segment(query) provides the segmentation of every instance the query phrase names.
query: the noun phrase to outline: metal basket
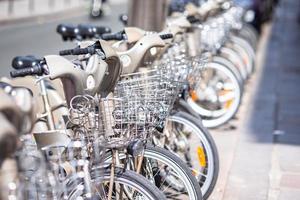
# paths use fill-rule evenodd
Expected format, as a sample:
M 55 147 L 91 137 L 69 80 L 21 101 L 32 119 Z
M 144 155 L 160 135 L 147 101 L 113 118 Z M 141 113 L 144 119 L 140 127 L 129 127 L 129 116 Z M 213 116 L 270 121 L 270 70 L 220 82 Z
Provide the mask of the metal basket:
M 136 96 L 135 97 L 131 95 L 130 98 L 93 98 L 89 96 L 75 96 L 71 102 L 72 113 L 74 117 L 70 119 L 73 123 L 77 123 L 80 127 L 84 127 L 86 131 L 86 136 L 89 141 L 100 143 L 107 148 L 120 148 L 125 147 L 133 140 L 137 138 L 145 138 L 145 135 L 154 128 L 156 123 L 158 120 L 158 112 L 151 108 L 152 105 L 150 100 Z M 79 107 L 76 108 L 72 107 L 72 106 L 75 101 Z
M 164 74 L 165 78 L 170 80 L 173 81 L 173 84 L 178 86 L 179 87 L 187 83 L 188 79 L 188 74 L 190 73 L 191 67 L 189 62 L 190 62 L 187 56 L 183 54 L 174 56 L 173 57 L 166 53 L 162 58 L 158 60 L 154 63 L 152 67 L 157 70 Z
M 198 83 L 199 83 L 199 79 L 202 71 L 204 69 L 208 59 L 204 56 L 203 55 L 199 56 L 189 57 L 185 55 L 182 55 L 180 59 L 179 56 L 178 56 L 172 59 L 171 57 L 162 59 L 165 60 L 162 62 L 168 62 L 168 63 L 165 68 L 165 70 L 169 72 L 165 74 L 167 74 L 177 80 L 177 81 L 180 80 L 181 84 L 181 89 L 185 85 L 189 85 L 189 88 L 190 87 Z
M 243 24 L 243 19 L 244 11 L 242 7 L 234 7 L 236 6 L 232 7 L 223 14 L 222 16 L 226 21 L 229 25 L 230 23 L 230 28 L 234 30 L 240 30 L 242 28 Z
M 212 51 L 214 52 L 221 48 L 226 41 L 230 31 L 231 27 L 230 23 L 229 23 L 221 16 L 213 19 L 204 24 L 201 33 L 201 40 L 202 48 L 206 50 L 207 51 Z
M 189 74 L 188 75 L 188 79 L 189 87 L 192 88 L 196 88 L 200 82 L 201 74 L 203 70 L 204 70 L 207 63 L 207 57 L 201 56 L 197 57 L 194 57 L 190 59 L 190 63 L 191 69 Z
M 137 104 L 145 105 L 150 110 L 152 115 L 155 115 L 158 123 L 165 120 L 171 109 L 175 99 L 178 94 L 179 88 L 180 85 L 178 81 L 171 80 L 168 72 L 166 68 L 162 68 L 158 69 L 150 70 L 149 71 L 123 75 L 121 81 L 117 85 L 115 91 L 115 95 L 118 97 L 123 97 L 125 100 L 136 99 Z

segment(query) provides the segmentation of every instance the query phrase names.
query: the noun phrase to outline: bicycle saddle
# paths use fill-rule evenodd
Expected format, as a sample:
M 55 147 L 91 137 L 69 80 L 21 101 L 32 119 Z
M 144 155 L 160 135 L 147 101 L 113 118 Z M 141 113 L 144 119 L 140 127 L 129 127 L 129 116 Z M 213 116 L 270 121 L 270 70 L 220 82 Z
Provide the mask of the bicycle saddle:
M 77 28 L 79 33 L 78 33 L 83 39 L 90 38 L 100 38 L 102 34 L 109 33 L 111 32 L 111 29 L 109 27 L 101 26 L 97 26 L 86 24 L 79 24 Z
M 57 27 L 57 32 L 62 36 L 63 40 L 72 40 L 76 38 L 80 38 L 84 39 L 89 38 L 97 38 L 101 37 L 102 34 L 109 33 L 111 32 L 111 29 L 109 27 L 101 26 L 97 26 L 86 24 L 80 24 L 77 26 L 76 26 L 69 24 L 59 24 Z
M 63 40 L 72 40 L 76 38 L 78 33 L 78 28 L 76 26 L 68 24 L 59 24 L 57 27 L 56 31 L 62 36 Z
M 12 63 L 12 67 L 15 69 L 21 69 L 31 67 L 37 66 L 37 64 L 42 60 L 40 59 L 39 59 L 33 56 L 29 55 L 30 56 L 18 56 L 14 58 L 13 57 Z

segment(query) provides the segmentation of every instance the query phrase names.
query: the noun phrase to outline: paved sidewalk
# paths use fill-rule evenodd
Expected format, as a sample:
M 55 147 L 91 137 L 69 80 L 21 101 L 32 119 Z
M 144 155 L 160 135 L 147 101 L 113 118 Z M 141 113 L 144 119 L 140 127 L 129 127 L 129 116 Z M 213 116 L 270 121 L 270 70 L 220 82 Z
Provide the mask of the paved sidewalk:
M 228 131 L 220 129 L 221 130 L 211 130 L 218 145 L 221 162 L 220 179 L 211 199 L 220 200 L 300 200 L 300 63 L 298 59 L 300 55 L 300 25 L 298 19 L 300 11 L 300 1 L 290 0 L 281 0 L 275 14 L 272 26 L 268 25 L 264 27 L 257 58 L 257 68 L 255 73 L 246 87 L 246 91 L 241 109 L 237 116 L 238 120 L 232 121 L 231 124 L 237 127 L 237 129 Z

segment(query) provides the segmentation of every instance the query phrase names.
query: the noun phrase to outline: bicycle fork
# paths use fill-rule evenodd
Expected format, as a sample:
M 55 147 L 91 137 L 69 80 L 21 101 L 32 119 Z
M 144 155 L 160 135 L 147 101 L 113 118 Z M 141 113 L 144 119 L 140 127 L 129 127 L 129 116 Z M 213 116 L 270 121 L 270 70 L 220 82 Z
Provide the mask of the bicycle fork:
M 42 97 L 43 102 L 44 106 L 44 113 L 38 118 L 46 118 L 47 120 L 47 125 L 49 130 L 55 130 L 54 119 L 51 107 L 49 101 L 49 99 L 45 82 L 45 80 L 41 79 L 38 81 L 40 89 L 40 94 Z

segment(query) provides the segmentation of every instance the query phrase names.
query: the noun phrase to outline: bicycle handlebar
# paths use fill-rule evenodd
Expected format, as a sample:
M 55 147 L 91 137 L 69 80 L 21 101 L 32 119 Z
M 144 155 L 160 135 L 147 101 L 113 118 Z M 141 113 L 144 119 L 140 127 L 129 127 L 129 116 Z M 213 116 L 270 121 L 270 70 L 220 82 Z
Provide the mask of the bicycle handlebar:
M 169 39 L 173 38 L 173 34 L 169 33 L 165 33 L 167 34 L 161 34 L 159 35 L 162 40 Z
M 59 52 L 59 55 L 63 56 L 70 55 L 81 55 L 90 54 L 94 54 L 96 51 L 95 47 L 94 47 L 90 46 L 92 47 L 82 48 L 78 48 L 63 50 Z
M 66 49 L 68 50 L 63 50 L 59 51 L 59 55 L 63 56 L 68 55 L 72 55 L 73 49 Z
M 187 16 L 186 20 L 187 19 L 191 24 L 198 23 L 201 21 L 194 16 L 190 15 L 191 16 Z
M 120 31 L 120 32 L 109 34 L 104 34 L 100 37 L 104 40 L 108 40 L 107 41 L 111 40 L 115 40 L 120 41 L 125 39 L 125 33 L 124 31 Z
M 31 67 L 20 69 L 14 70 L 10 72 L 10 76 L 13 78 L 20 77 L 22 77 L 30 75 L 42 75 L 44 70 L 43 69 L 40 65 L 32 67 Z

